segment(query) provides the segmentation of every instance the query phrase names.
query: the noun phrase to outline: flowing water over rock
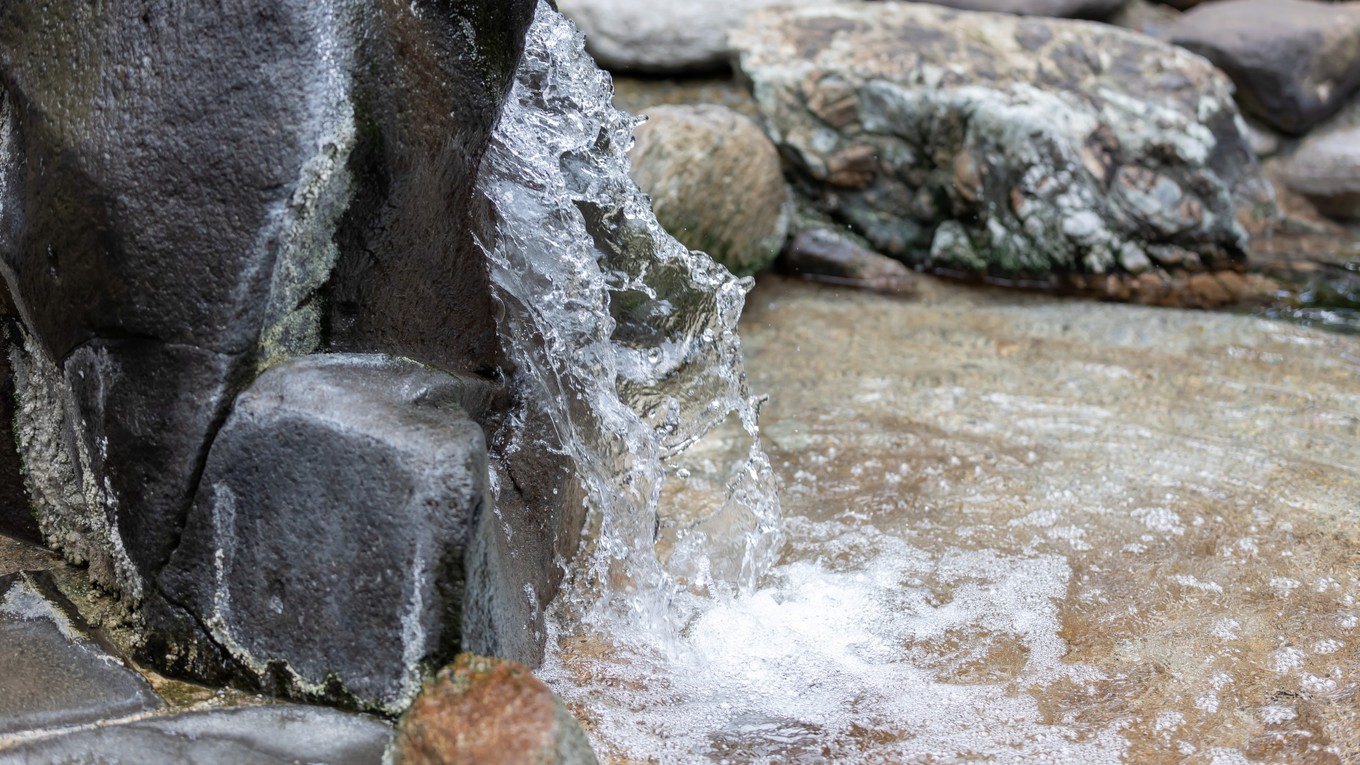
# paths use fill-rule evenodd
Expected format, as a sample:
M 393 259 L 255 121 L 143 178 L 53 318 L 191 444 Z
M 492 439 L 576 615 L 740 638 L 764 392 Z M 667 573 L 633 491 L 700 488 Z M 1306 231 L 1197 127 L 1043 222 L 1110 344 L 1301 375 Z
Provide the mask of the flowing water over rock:
M 610 109 L 608 83 L 582 55 L 578 36 L 553 15 L 541 12 L 483 175 L 498 235 L 485 240 L 502 306 L 501 330 L 526 381 L 519 417 L 551 421 L 554 443 L 508 440 L 504 449 L 559 449 L 578 465 L 594 539 L 554 610 L 543 676 L 585 722 L 602 754 L 615 761 L 856 762 L 1349 761 L 1360 755 L 1356 701 L 1360 688 L 1360 543 L 1355 533 L 1360 494 L 1360 340 L 1254 318 L 1115 306 L 927 284 L 919 301 L 828 291 L 773 278 L 759 289 L 743 325 L 754 390 L 770 393 L 763 434 L 774 468 L 756 448 L 734 324 L 747 287 L 662 235 L 623 171 L 632 120 Z M 781 483 L 788 545 L 781 547 L 774 481 Z
M 482 191 L 493 206 L 494 243 L 484 244 L 501 308 L 500 330 L 525 382 L 505 450 L 557 448 L 573 459 L 595 531 L 589 563 L 558 606 L 560 624 L 628 635 L 644 644 L 665 645 L 675 624 L 679 586 L 652 553 L 664 463 L 733 412 L 754 435 L 756 414 L 747 399 L 735 326 L 751 281 L 736 279 L 705 256 L 686 249 L 658 227 L 647 200 L 627 176 L 627 154 L 636 120 L 612 108 L 609 80 L 585 54 L 575 29 L 546 5 L 540 5 L 507 106 L 483 166 Z M 714 505 L 694 539 L 715 539 L 715 548 L 695 543 L 690 565 L 707 570 L 726 586 L 752 585 L 778 552 L 778 510 L 767 460 L 753 440 L 728 480 L 727 495 Z M 524 443 L 526 431 L 514 426 L 525 419 L 549 420 L 557 441 Z

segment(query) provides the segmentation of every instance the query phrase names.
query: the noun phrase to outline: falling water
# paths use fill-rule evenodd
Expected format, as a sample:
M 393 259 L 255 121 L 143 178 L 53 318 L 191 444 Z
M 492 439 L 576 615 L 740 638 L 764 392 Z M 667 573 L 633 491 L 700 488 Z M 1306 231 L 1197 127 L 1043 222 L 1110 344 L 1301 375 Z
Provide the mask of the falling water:
M 735 542 L 693 550 L 718 584 L 750 589 L 772 562 L 780 547 L 779 510 L 767 460 L 757 444 L 755 407 L 748 399 L 736 326 L 751 280 L 736 278 L 704 254 L 690 251 L 659 228 L 648 201 L 627 176 L 627 154 L 636 120 L 612 108 L 610 80 L 587 56 L 575 28 L 545 4 L 540 4 L 511 93 L 483 164 L 481 190 L 495 210 L 495 242 L 483 243 L 502 310 L 499 329 L 519 374 L 521 400 L 545 413 L 585 489 L 593 551 L 556 608 L 558 622 L 627 636 L 666 652 L 683 618 L 676 609 L 682 586 L 659 562 L 654 551 L 658 503 L 669 460 L 730 415 L 740 419 L 750 436 L 750 450 L 732 472 L 725 501 L 705 520 L 706 535 Z M 508 450 L 542 448 L 541 444 L 511 442 Z

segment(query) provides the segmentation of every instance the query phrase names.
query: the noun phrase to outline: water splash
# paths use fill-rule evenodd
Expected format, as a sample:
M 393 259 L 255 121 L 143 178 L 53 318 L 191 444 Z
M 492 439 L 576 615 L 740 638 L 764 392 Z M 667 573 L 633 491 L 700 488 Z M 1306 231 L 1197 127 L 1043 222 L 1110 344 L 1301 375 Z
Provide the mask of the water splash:
M 645 197 L 628 178 L 627 154 L 636 120 L 612 108 L 610 80 L 584 52 L 583 39 L 557 11 L 540 2 L 516 78 L 484 161 L 479 186 L 492 208 L 494 241 L 481 241 L 500 306 L 499 328 L 507 353 L 517 368 L 518 398 L 527 409 L 518 416 L 551 423 L 553 444 L 533 443 L 524 428 L 513 434 L 505 450 L 557 448 L 573 461 L 584 493 L 593 548 L 555 606 L 558 630 L 592 629 L 667 651 L 684 617 L 676 605 L 684 590 L 654 554 L 658 504 L 668 461 L 734 412 L 750 435 L 750 450 L 733 471 L 725 501 L 704 521 L 708 537 L 738 541 L 729 549 L 694 550 L 719 583 L 751 590 L 779 552 L 779 512 L 770 467 L 756 439 L 756 411 L 748 398 L 736 326 L 751 280 L 736 278 L 704 254 L 690 251 L 660 229 Z

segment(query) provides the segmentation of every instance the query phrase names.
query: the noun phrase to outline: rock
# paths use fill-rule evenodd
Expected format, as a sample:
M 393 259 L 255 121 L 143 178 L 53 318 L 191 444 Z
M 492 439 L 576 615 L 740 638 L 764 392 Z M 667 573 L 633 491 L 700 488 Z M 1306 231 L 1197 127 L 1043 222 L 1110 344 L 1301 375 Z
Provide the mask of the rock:
M 17 337 L 17 319 L 14 315 L 6 292 L 0 288 L 0 535 L 5 535 L 40 544 L 42 539 L 37 520 L 34 516 L 24 485 L 14 426 L 16 399 L 13 370 L 9 357 L 9 343 L 4 339 Z M 5 202 L 0 198 L 0 208 Z M 0 196 L 5 192 L 0 188 Z
M 6 747 L 0 741 L 0 764 L 99 762 L 103 765 L 215 765 L 223 763 L 258 763 L 262 765 L 291 765 L 302 762 L 324 765 L 377 765 L 390 736 L 390 728 L 379 720 L 323 708 L 283 704 L 196 712 L 86 729 Z
M 390 751 L 393 765 L 477 765 L 494 762 L 503 765 L 592 765 L 598 762 L 582 729 L 560 700 L 526 669 L 512 662 L 461 654 L 453 665 L 440 670 L 401 719 Z
M 1244 119 L 1246 126 L 1246 135 L 1254 154 L 1259 158 L 1265 158 L 1277 154 L 1281 149 L 1287 138 L 1269 127 L 1252 118 Z
M 483 432 L 458 406 L 470 384 L 408 360 L 378 356 L 328 354 L 293 359 L 272 368 L 239 396 L 213 447 L 179 547 L 160 581 L 172 601 L 186 606 L 213 636 L 267 690 L 320 699 L 340 700 L 393 713 L 403 709 L 417 693 L 422 672 L 450 659 L 459 646 L 465 555 L 471 529 L 487 507 L 487 457 Z
M 849 238 L 826 229 L 813 229 L 800 233 L 791 240 L 781 257 L 781 270 L 810 278 L 890 293 L 910 293 L 916 289 L 916 275 L 899 261 L 884 256 L 863 247 Z
M 933 4 L 970 11 L 1010 13 L 1025 16 L 1058 17 L 1088 19 L 1104 19 L 1118 12 L 1126 4 L 1127 0 L 926 0 Z
M 1300 134 L 1338 111 L 1360 84 L 1360 6 L 1355 3 L 1330 3 L 1307 0 L 1224 0 L 1197 6 L 1182 16 L 1171 31 L 1170 40 L 1208 58 L 1234 80 L 1242 108 L 1285 133 Z
M 557 6 L 586 36 L 587 48 L 602 67 L 613 70 L 655 73 L 680 73 L 718 69 L 726 65 L 728 57 L 727 34 L 739 26 L 750 11 L 779 2 L 787 4 L 790 0 L 689 0 L 685 2 L 660 4 L 644 0 L 558 0 Z M 791 0 L 795 3 L 815 2 L 818 0 Z
M 105 651 L 79 622 L 69 605 L 56 596 L 42 573 L 21 573 L 0 576 L 0 665 L 0 742 L 4 735 L 22 731 L 82 724 L 154 709 L 162 703 L 145 681 L 117 658 Z M 0 762 L 7 761 L 0 751 Z
M 751 81 L 768 130 L 795 176 L 795 187 L 823 211 L 855 228 L 879 251 L 916 265 L 949 271 L 1032 278 L 1074 273 L 1130 275 L 1155 267 L 1191 270 L 1229 268 L 1242 261 L 1246 235 L 1235 219 L 1238 195 L 1265 185 L 1244 136 L 1227 80 L 1202 59 L 1121 29 L 1081 22 L 947 11 L 923 4 L 881 4 L 758 11 L 733 39 L 742 73 Z
M 1181 14 L 1171 6 L 1149 0 L 1130 0 L 1118 11 L 1106 19 L 1107 23 L 1141 33 L 1159 39 L 1166 40 L 1172 26 L 1179 18 Z
M 1322 213 L 1335 218 L 1346 220 L 1360 219 L 1360 100 L 1356 100 L 1349 108 L 1305 137 L 1294 152 L 1284 159 L 1279 174 L 1290 189 L 1307 197 Z
M 476 175 L 522 49 L 535 0 L 355 4 L 338 0 L 247 1 L 230 14 L 110 5 L 54 13 L 26 2 L 0 5 L 0 270 L 13 303 L 0 313 L 20 317 L 8 358 L 15 378 L 15 429 L 28 493 L 43 539 L 73 562 L 88 564 L 92 580 L 122 597 L 129 623 L 148 628 L 136 656 L 203 677 L 217 662 L 217 647 L 183 611 L 163 598 L 156 581 L 178 545 L 217 430 L 230 414 L 235 396 L 265 369 L 292 356 L 333 349 L 393 352 L 458 373 L 503 374 L 491 293 L 481 248 L 473 239 L 486 211 L 474 200 Z M 0 500 L 9 500 L 7 465 L 0 454 Z M 18 528 L 24 514 L 7 508 L 2 524 Z M 178 664 L 189 654 L 204 656 L 200 664 Z M 57 60 L 64 76 L 49 76 Z
M 777 151 L 753 121 L 722 106 L 658 106 L 647 112 L 648 120 L 636 129 L 636 142 L 629 154 L 632 178 L 650 198 L 658 220 L 665 229 L 690 249 L 703 250 L 738 276 L 758 272 L 776 257 L 788 232 L 790 199 Z

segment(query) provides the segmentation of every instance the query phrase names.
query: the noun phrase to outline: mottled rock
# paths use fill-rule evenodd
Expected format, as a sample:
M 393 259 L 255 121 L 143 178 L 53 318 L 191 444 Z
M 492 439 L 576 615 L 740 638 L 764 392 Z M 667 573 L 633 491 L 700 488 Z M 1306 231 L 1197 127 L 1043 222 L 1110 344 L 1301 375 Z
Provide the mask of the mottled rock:
M 463 654 L 450 666 L 440 670 L 400 720 L 390 753 L 393 765 L 478 765 L 495 762 L 504 765 L 592 765 L 598 761 L 577 721 L 550 689 L 522 666 L 506 661 Z
M 1204 56 L 1228 74 L 1237 86 L 1237 98 L 1245 110 L 1286 133 L 1300 134 L 1338 111 L 1360 84 L 1360 4 L 1317 2 L 1313 0 L 1223 0 L 1200 5 L 1185 13 L 1171 29 L 1170 40 Z
M 691 249 L 704 251 L 735 274 L 744 275 L 760 271 L 777 256 L 787 234 L 790 215 L 790 197 L 776 149 L 752 120 L 722 106 L 660 106 L 647 111 L 647 120 L 636 129 L 636 142 L 630 152 L 631 177 L 650 198 L 659 223 L 674 237 Z
M 1360 99 L 1343 112 L 1305 137 L 1294 152 L 1285 158 L 1280 168 L 1280 176 L 1289 188 L 1305 196 L 1324 214 L 1341 219 L 1360 219 Z
M 261 765 L 293 765 L 304 762 L 319 765 L 377 765 L 390 736 L 390 728 L 379 720 L 322 708 L 293 705 L 274 705 L 190 713 L 93 728 L 5 747 L 0 741 L 0 765 L 27 765 L 33 763 L 100 763 L 106 765 L 222 765 L 228 763 L 257 763 Z
M 916 275 L 899 261 L 887 257 L 866 248 L 849 238 L 827 229 L 813 229 L 799 233 L 788 244 L 780 259 L 780 269 L 787 273 L 814 279 L 890 293 L 911 293 L 916 287 Z
M 753 10 L 786 0 L 690 0 L 674 3 L 657 3 L 650 0 L 558 0 L 557 6 L 586 36 L 587 48 L 601 66 L 612 70 L 657 73 L 678 73 L 717 69 L 726 65 L 728 55 L 727 36 Z M 805 3 L 818 0 L 792 0 Z
M 73 609 L 58 597 L 42 573 L 0 575 L 0 690 L 0 736 L 21 731 L 79 724 L 145 711 L 160 706 L 160 700 L 142 678 L 99 645 L 73 615 Z M 0 750 L 0 763 L 7 760 Z
M 173 602 L 187 606 L 220 644 L 266 689 L 309 697 L 348 700 L 363 706 L 396 713 L 414 698 L 423 671 L 450 659 L 459 647 L 464 576 L 463 557 L 471 530 L 487 503 L 487 457 L 483 433 L 458 405 L 478 385 L 401 358 L 334 354 L 297 358 L 271 368 L 241 395 L 215 441 L 179 547 L 160 581 Z
M 918 4 L 873 4 L 760 11 L 733 38 L 741 71 L 752 83 L 766 126 L 799 182 L 794 186 L 824 212 L 852 226 L 882 252 L 923 267 L 1010 277 L 1072 273 L 1135 274 L 1154 267 L 1192 270 L 1236 267 L 1242 261 L 1246 235 L 1235 219 L 1238 194 L 1264 186 L 1230 94 L 1231 84 L 1204 60 L 1126 30 L 1074 21 L 956 12 Z
M 1126 4 L 1127 0 L 925 0 L 933 4 L 971 11 L 1010 13 L 1025 16 L 1058 17 L 1088 19 L 1104 19 L 1117 12 Z

